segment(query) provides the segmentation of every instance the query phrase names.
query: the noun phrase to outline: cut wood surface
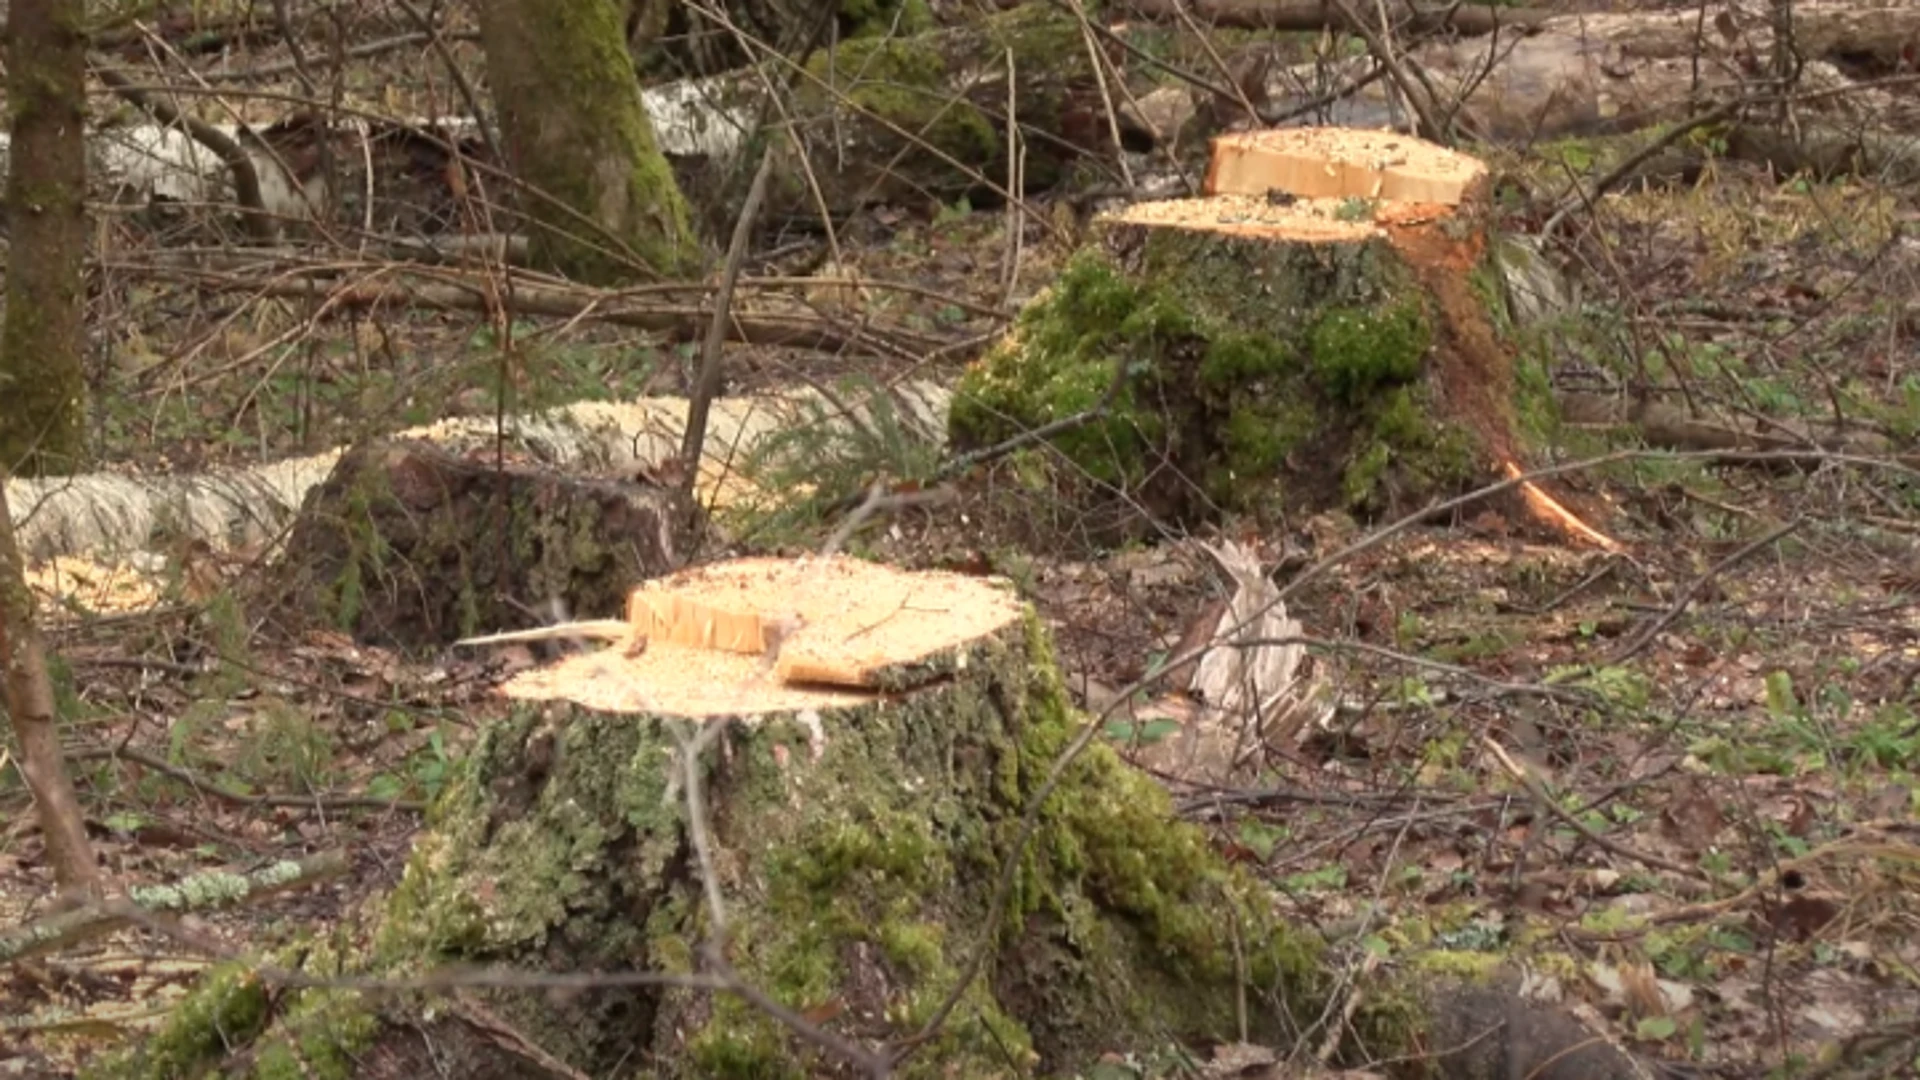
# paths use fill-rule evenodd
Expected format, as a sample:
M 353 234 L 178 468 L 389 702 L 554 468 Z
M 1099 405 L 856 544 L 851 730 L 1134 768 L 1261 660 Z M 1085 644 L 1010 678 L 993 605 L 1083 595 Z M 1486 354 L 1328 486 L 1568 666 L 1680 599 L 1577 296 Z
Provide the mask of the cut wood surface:
M 1262 196 L 1276 190 L 1301 198 L 1336 200 L 1354 198 L 1460 205 L 1488 173 L 1481 161 L 1419 139 L 1390 131 L 1327 127 L 1236 132 L 1215 139 L 1204 191 L 1210 195 Z
M 627 611 L 634 644 L 571 657 L 551 666 L 522 674 L 503 688 L 511 698 L 562 699 L 606 712 L 650 712 L 688 716 L 748 714 L 864 701 L 874 689 L 901 690 L 965 663 L 965 648 L 1018 619 L 1021 608 L 1008 587 L 990 580 L 938 572 L 907 572 L 845 556 L 800 559 L 752 558 L 699 567 L 645 583 L 631 594 Z

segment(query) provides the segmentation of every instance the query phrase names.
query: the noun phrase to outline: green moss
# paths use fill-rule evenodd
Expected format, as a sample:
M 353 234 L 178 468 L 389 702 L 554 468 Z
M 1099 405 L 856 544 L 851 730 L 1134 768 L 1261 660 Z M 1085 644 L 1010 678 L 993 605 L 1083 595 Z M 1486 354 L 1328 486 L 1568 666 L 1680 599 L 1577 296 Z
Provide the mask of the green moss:
M 1122 365 L 1129 379 L 1105 416 L 1049 440 L 1093 484 L 1059 489 L 1058 498 L 1101 498 L 1100 484 L 1117 487 L 1161 520 L 1195 520 L 1221 511 L 1259 514 L 1347 507 L 1373 512 L 1457 486 L 1477 473 L 1476 445 L 1469 432 L 1440 417 L 1423 380 L 1434 335 L 1428 305 L 1383 241 L 1336 247 L 1234 244 L 1202 231 L 1157 229 L 1078 251 L 1050 291 L 1024 309 L 1013 334 L 962 378 L 950 416 L 952 439 L 961 448 L 987 445 L 1094 407 Z M 1036 479 L 1046 485 L 1068 470 L 1050 470 Z
M 174 1009 L 165 1026 L 141 1046 L 123 1056 L 112 1057 L 87 1074 L 96 1077 L 135 1076 L 163 1077 L 200 1075 L 208 1062 L 224 1057 L 230 1046 L 244 1044 L 265 1027 L 270 1011 L 266 989 L 246 963 L 230 962 L 213 967 Z
M 689 1042 L 689 1053 L 699 1075 L 717 1080 L 782 1080 L 786 1078 L 798 1080 L 808 1074 L 772 1018 L 729 995 L 715 998 L 712 1018 Z
M 843 40 L 855 40 L 868 37 L 909 36 L 933 29 L 934 23 L 932 12 L 926 0 L 839 0 L 838 11 Z
M 1508 959 L 1503 953 L 1440 949 L 1416 953 L 1412 959 L 1415 969 L 1435 976 L 1480 981 L 1491 978 Z
M 1123 929 L 1134 934 L 1162 961 L 1159 984 L 1140 983 L 1122 1010 L 1146 1010 L 1125 1018 L 1141 1023 L 1179 1020 L 1203 1026 L 1210 999 L 1199 987 L 1223 987 L 1242 977 L 1265 992 L 1282 987 L 1281 1000 L 1314 1001 L 1320 973 L 1317 946 L 1273 918 L 1261 887 L 1219 860 L 1202 831 L 1175 816 L 1165 789 L 1118 759 L 1108 746 L 1096 742 L 1078 758 L 1043 812 L 1044 832 L 1054 841 L 1029 862 L 1022 889 L 1024 912 L 1054 910 L 1065 915 L 1070 940 L 1098 940 L 1112 930 L 1091 924 L 1070 892 L 1085 889 L 1089 898 L 1131 917 Z M 1055 667 L 1036 664 L 1030 699 L 1033 720 L 1024 737 L 1026 761 L 1053 762 L 1072 739 L 1082 718 L 1069 707 Z M 1244 951 L 1236 961 L 1236 937 Z
M 1365 403 L 1383 389 L 1405 384 L 1418 379 L 1431 337 L 1425 316 L 1418 305 L 1408 300 L 1383 311 L 1339 307 L 1323 313 L 1308 333 L 1311 363 L 1325 393 L 1335 402 L 1351 406 Z
M 283 1035 L 264 1046 L 256 1058 L 255 1076 L 263 1080 L 351 1080 L 359 1074 L 359 1052 L 369 1045 L 381 1027 L 379 1019 L 365 999 L 350 992 L 309 990 L 301 993 L 279 1022 Z
M 658 144 L 636 88 L 636 75 L 622 24 L 626 5 L 594 0 L 566 0 L 533 8 L 485 8 L 480 27 L 496 98 L 501 104 L 501 127 L 518 174 L 529 186 L 524 208 L 540 226 L 530 235 L 534 258 L 583 283 L 608 284 L 629 280 L 644 271 L 670 278 L 697 272 L 703 258 L 684 197 Z
M 813 78 L 803 87 L 802 98 L 822 97 L 826 86 L 845 104 L 914 135 L 964 162 L 991 161 L 1000 151 L 1000 137 L 990 119 L 971 104 L 951 99 L 952 80 L 951 59 L 932 42 L 894 36 L 876 36 L 847 41 L 833 51 L 822 51 L 809 60 L 808 69 Z
M 1098 481 L 1120 485 L 1137 481 L 1143 472 L 1145 451 L 1163 436 L 1163 423 L 1154 411 L 1141 407 L 1143 384 L 1153 380 L 1155 355 L 1194 337 L 1194 322 L 1171 298 L 1129 284 L 1097 255 L 1083 254 L 1071 261 L 1047 294 L 1023 310 L 1013 332 L 1017 347 L 997 349 L 966 373 L 957 388 L 949 422 L 959 442 L 984 444 L 1095 408 L 1111 389 L 1118 364 L 1136 373 L 1112 400 L 1106 417 L 1059 434 L 1053 443 Z

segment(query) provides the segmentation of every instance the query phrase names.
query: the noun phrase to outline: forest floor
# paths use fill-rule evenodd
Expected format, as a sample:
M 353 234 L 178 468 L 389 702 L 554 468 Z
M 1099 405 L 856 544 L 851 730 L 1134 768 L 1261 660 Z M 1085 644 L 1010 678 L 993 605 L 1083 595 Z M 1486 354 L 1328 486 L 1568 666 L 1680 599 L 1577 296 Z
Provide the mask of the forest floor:
M 1583 550 L 1492 509 L 1412 526 L 1330 569 L 1291 601 L 1338 701 L 1332 719 L 1267 752 L 1232 790 L 1172 784 L 1180 811 L 1211 830 L 1223 851 L 1264 875 L 1291 918 L 1379 961 L 1437 948 L 1465 970 L 1513 959 L 1562 1000 L 1648 1054 L 1759 1076 L 1841 1041 L 1909 1035 L 1920 1004 L 1920 477 L 1897 462 L 1755 465 L 1651 453 L 1569 474 L 1557 488 L 1626 552 Z M 43 569 L 60 689 L 93 833 L 115 878 L 152 883 L 337 848 L 353 852 L 347 876 L 247 908 L 195 917 L 194 931 L 235 951 L 267 947 L 349 916 L 396 881 L 428 802 L 499 704 L 471 657 L 397 655 L 322 633 L 287 642 L 264 632 L 245 607 L 246 577 L 271 569 L 183 551 L 152 594 L 75 565 Z M 1846 415 L 1913 452 L 1920 417 L 1920 200 L 1851 182 L 1783 184 L 1730 167 L 1691 191 L 1610 197 L 1583 248 L 1598 344 L 1563 349 L 1553 376 L 1568 387 L 1645 383 L 1784 424 Z M 214 307 L 186 287 L 142 293 L 106 343 L 97 422 L 120 468 L 187 469 L 287 455 L 455 412 L 492 414 L 497 386 L 514 385 L 514 408 L 685 390 L 695 352 L 587 321 L 525 325 L 511 366 L 482 316 L 396 312 L 319 324 L 291 350 L 266 348 L 304 315 L 294 304 Z M 1149 673 L 1220 587 L 1190 537 L 1100 551 L 1020 493 L 962 483 L 957 501 L 883 517 L 853 542 L 856 553 L 912 565 L 984 568 L 1011 578 L 1051 625 L 1071 685 L 1096 699 Z M 5 1075 L 58 1074 L 155 1023 L 210 957 L 164 937 L 130 930 L 0 974 L 0 1014 L 0 1063 Z M 965 338 L 1046 283 L 1062 253 L 1034 226 L 1010 288 L 1004 214 L 951 207 L 933 217 L 881 213 L 842 239 L 886 317 Z M 23 792 L 0 790 L 0 927 L 34 920 L 49 885 Z M 729 350 L 730 391 L 900 377 L 909 368 L 774 349 Z M 1327 514 L 1251 537 L 1283 581 L 1383 524 Z M 1571 461 L 1633 444 L 1630 434 L 1567 427 L 1550 457 Z M 816 546 L 832 525 L 794 526 L 761 542 L 780 551 Z M 1163 735 L 1120 712 L 1105 721 L 1116 744 Z M 1175 1056 L 1115 1064 L 1142 1076 L 1181 1075 Z M 1547 799 L 1517 782 L 1501 754 L 1538 776 Z M 1546 172 L 1571 164 L 1548 146 L 1532 158 Z M 915 375 L 950 379 L 958 363 Z

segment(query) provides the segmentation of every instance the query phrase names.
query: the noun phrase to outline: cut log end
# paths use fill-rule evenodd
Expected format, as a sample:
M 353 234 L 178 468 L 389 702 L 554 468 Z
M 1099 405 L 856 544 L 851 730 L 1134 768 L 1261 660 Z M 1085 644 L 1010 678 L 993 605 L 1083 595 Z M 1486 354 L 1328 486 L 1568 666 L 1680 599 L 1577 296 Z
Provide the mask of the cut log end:
M 1363 199 L 1456 206 L 1476 199 L 1487 177 L 1486 165 L 1477 159 L 1415 138 L 1388 131 L 1324 127 L 1254 131 L 1229 134 L 1215 138 L 1204 192 L 1209 195 L 1261 196 L 1277 190 L 1302 199 Z
M 1010 589 L 990 580 L 950 574 L 901 571 L 848 557 L 794 560 L 755 558 L 710 565 L 648 582 L 630 594 L 627 615 L 632 645 L 577 656 L 520 675 L 502 687 L 513 698 L 566 700 L 600 711 L 690 716 L 746 715 L 858 704 L 872 700 L 876 692 L 906 689 L 939 673 L 965 667 L 970 649 L 1019 620 L 1022 608 Z

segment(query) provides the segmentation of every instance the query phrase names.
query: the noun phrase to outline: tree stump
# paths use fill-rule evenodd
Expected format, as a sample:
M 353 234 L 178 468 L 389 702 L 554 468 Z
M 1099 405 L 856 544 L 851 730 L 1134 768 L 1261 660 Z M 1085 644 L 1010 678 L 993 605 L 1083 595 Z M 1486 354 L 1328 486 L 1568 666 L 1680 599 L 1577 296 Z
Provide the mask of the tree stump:
M 99 1076 L 302 1075 L 395 1078 L 443 1074 L 498 1080 L 586 1076 L 781 1078 L 859 1076 L 844 1048 L 881 1060 L 912 1046 L 891 1075 L 963 1080 L 1025 1075 L 1082 1075 L 1106 1054 L 1253 1043 L 1317 1053 L 1334 1064 L 1398 1062 L 1389 1075 L 1623 1080 L 1636 1075 L 1626 1058 L 1564 1017 L 1489 985 L 1464 990 L 1422 976 L 1339 978 L 1318 934 L 1287 926 L 1266 889 L 1215 853 L 1200 830 L 1173 817 L 1166 793 L 1097 742 L 1067 763 L 1077 724 L 1035 616 L 1000 582 L 831 559 L 742 559 L 649 581 L 630 596 L 623 642 L 518 675 L 503 687 L 508 714 L 490 725 L 435 808 L 397 887 L 359 924 L 209 973 L 156 1035 L 104 1064 Z M 438 989 L 433 998 L 365 994 L 366 979 Z M 1058 781 L 1026 830 L 1028 807 L 1057 771 Z M 959 1006 L 931 1024 L 957 986 Z
M 1078 724 L 1036 620 L 1005 584 L 960 575 L 902 572 L 848 558 L 739 560 L 656 579 L 636 589 L 628 611 L 645 636 L 522 673 L 502 688 L 512 707 L 485 735 L 440 801 L 365 954 L 328 961 L 350 969 L 416 972 L 448 962 L 498 964 L 529 972 L 708 971 L 701 947 L 716 932 L 703 890 L 710 884 L 725 905 L 725 958 L 745 981 L 839 1037 L 867 1047 L 904 1043 L 921 1030 L 979 948 L 987 959 L 960 1004 L 905 1075 L 982 1076 L 1085 1066 L 1106 1050 L 1181 1040 L 1234 1041 L 1237 999 L 1287 1003 L 1252 1018 L 1254 1033 L 1278 1039 L 1323 999 L 1314 945 L 1278 923 L 1258 886 L 1217 859 L 1200 831 L 1173 818 L 1164 791 L 1096 745 L 1065 773 L 1018 862 L 1010 902 L 995 921 L 992 900 L 1027 806 Z M 849 1074 L 842 1062 L 738 997 L 697 988 L 608 986 L 557 998 L 536 988 L 489 990 L 477 1001 L 527 1043 L 588 1075 L 781 1077 Z M 368 1061 L 404 1054 L 417 1032 L 334 1014 L 282 1033 Z M 485 1035 L 435 1029 L 452 1062 L 484 1057 Z M 692 841 L 696 819 L 711 840 L 706 855 Z M 222 1009 L 181 1009 L 207 1021 Z
M 1290 514 L 1341 508 L 1373 513 L 1407 510 L 1441 493 L 1452 493 L 1519 455 L 1523 436 L 1551 415 L 1543 378 L 1517 367 L 1499 333 L 1501 277 L 1486 230 L 1486 169 L 1470 157 L 1390 132 L 1319 128 L 1244 133 L 1216 138 L 1206 197 L 1137 204 L 1094 221 L 1091 238 L 1049 290 L 1024 309 L 1009 336 L 971 369 L 957 393 L 950 424 L 956 445 L 978 448 L 1101 405 L 1099 416 L 1050 440 L 1088 479 L 1077 490 L 1115 492 L 1155 516 L 1189 525 L 1224 511 Z
M 618 606 L 634 582 L 669 572 L 682 564 L 689 513 L 677 487 L 577 476 L 511 463 L 498 468 L 490 455 L 458 456 L 428 443 L 367 443 L 344 453 L 325 482 L 310 491 L 289 535 L 268 605 L 284 624 L 317 623 L 347 630 L 362 642 L 414 649 L 434 649 L 483 627 L 523 625 L 547 614 L 555 603 L 571 611 L 602 611 Z

